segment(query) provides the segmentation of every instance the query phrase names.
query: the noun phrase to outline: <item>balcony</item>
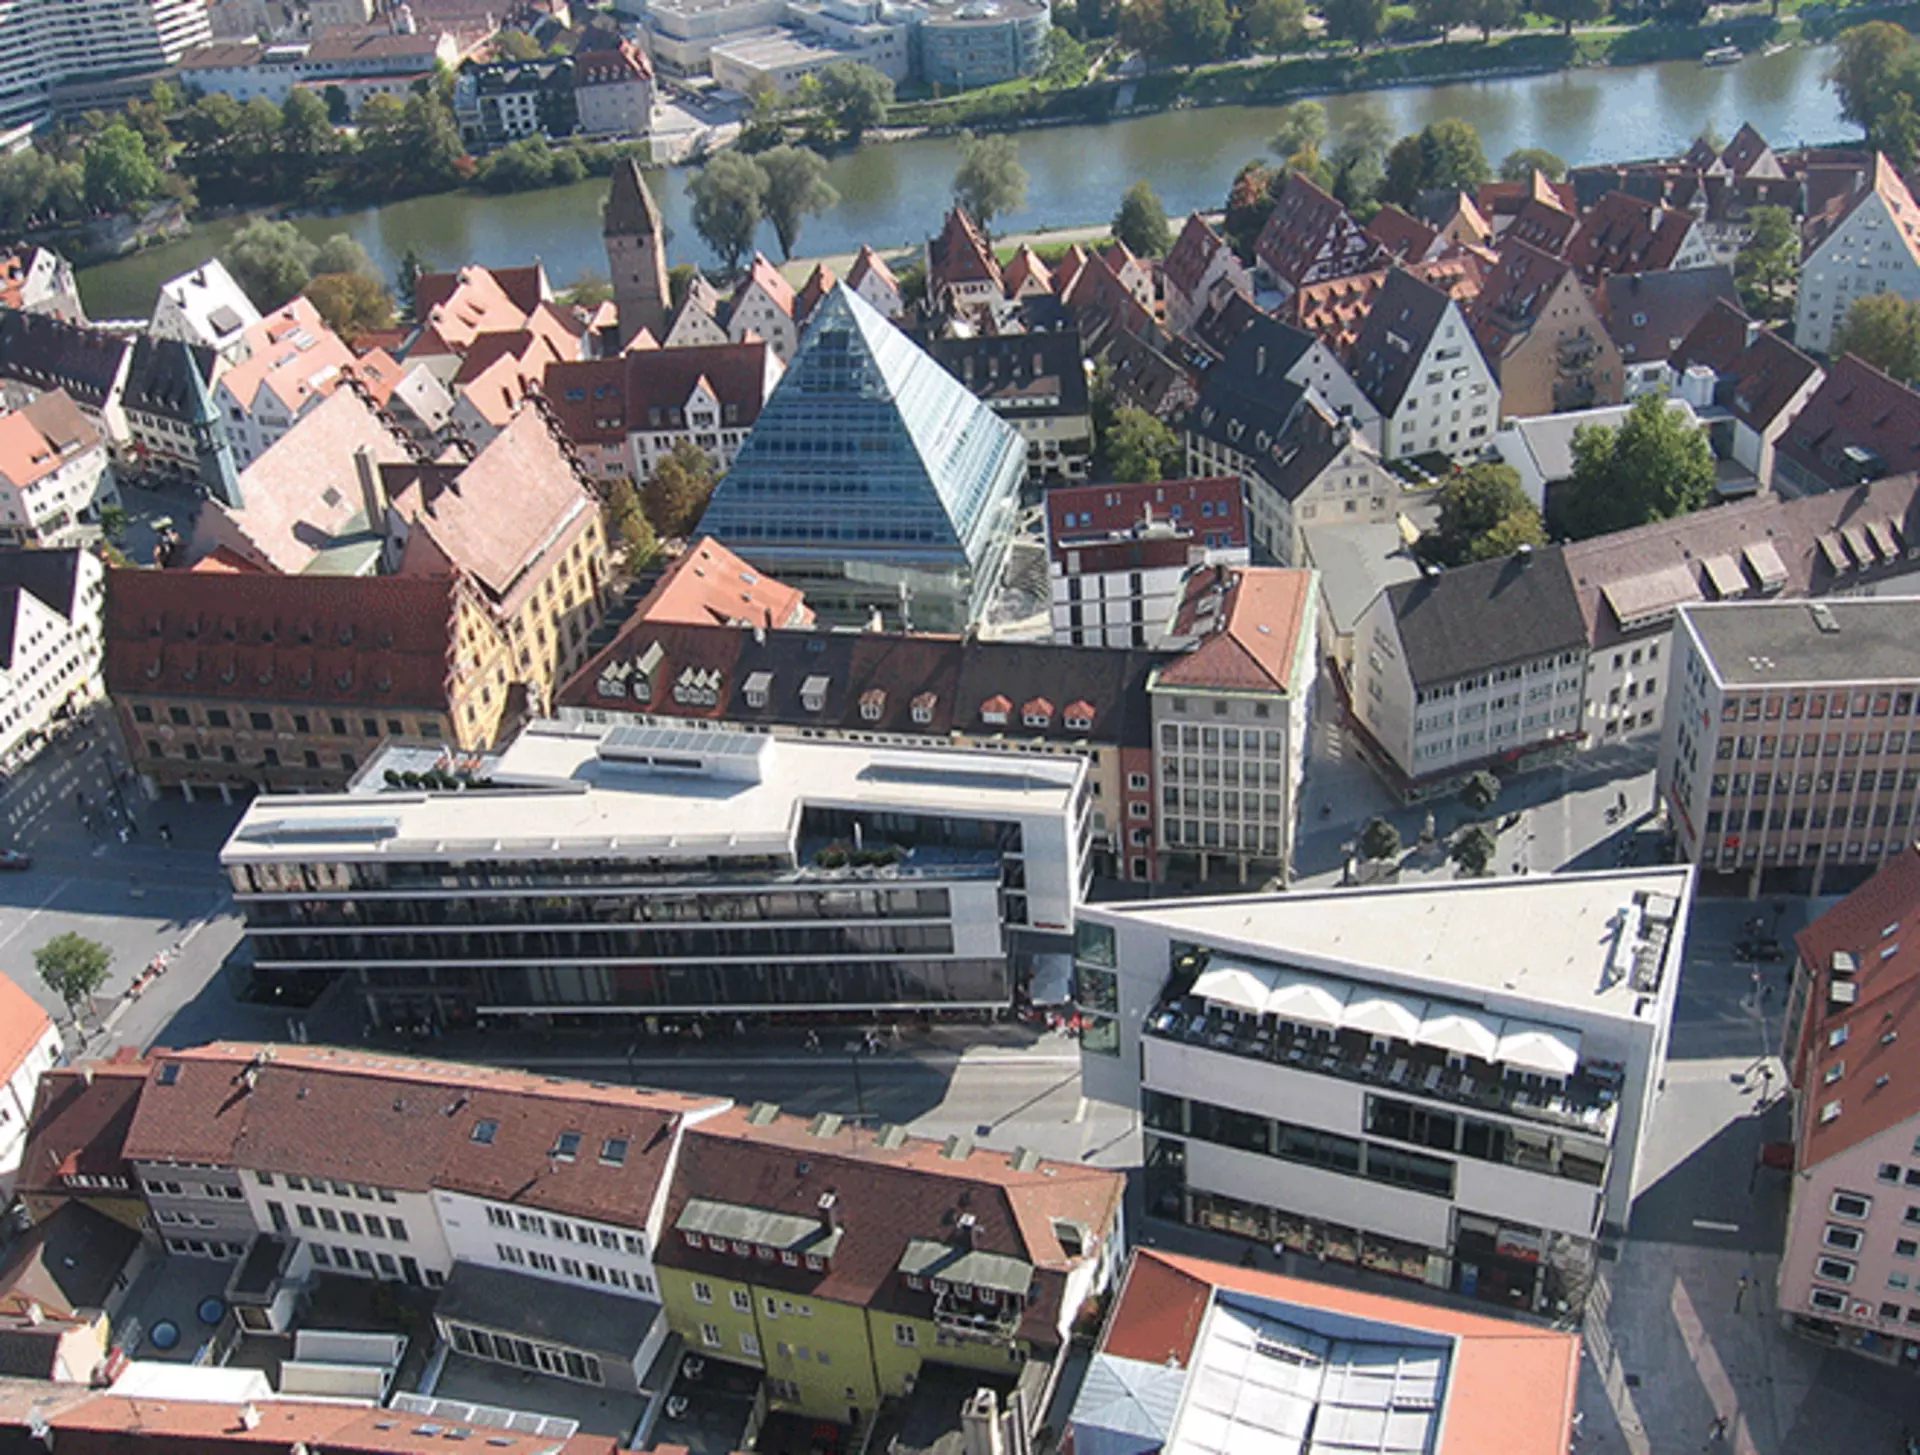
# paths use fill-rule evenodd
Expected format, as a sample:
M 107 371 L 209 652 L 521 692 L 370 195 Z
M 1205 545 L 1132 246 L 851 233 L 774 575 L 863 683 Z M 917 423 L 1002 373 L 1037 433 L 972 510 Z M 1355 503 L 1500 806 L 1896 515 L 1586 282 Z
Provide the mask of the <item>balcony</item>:
M 1597 358 L 1599 350 L 1598 341 L 1588 334 L 1583 333 L 1561 340 L 1559 351 L 1562 368 L 1576 368 L 1589 364 Z
M 1316 1036 L 1267 1018 L 1234 1015 L 1191 997 L 1161 1005 L 1147 1020 L 1146 1035 L 1227 1054 L 1357 1082 L 1391 1093 L 1432 1099 L 1473 1110 L 1496 1113 L 1611 1141 L 1622 1077 L 1588 1062 L 1563 1083 L 1525 1078 L 1476 1060 L 1456 1067 L 1437 1049 L 1392 1039 L 1380 1050 L 1373 1038 L 1350 1030 Z
M 1021 1320 L 1021 1311 L 1017 1309 L 988 1308 L 957 1299 L 951 1292 L 942 1292 L 936 1296 L 933 1319 L 937 1329 L 959 1338 L 984 1342 L 1006 1343 L 1012 1340 Z

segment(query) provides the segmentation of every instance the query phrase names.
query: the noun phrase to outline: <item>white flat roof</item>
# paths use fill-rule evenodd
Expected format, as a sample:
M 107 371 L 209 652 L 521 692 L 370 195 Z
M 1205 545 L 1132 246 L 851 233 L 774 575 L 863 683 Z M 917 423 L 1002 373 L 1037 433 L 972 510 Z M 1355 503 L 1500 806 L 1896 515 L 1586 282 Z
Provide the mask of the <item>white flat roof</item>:
M 1667 1000 L 1679 971 L 1679 944 L 1693 871 L 1674 867 L 1458 881 L 1451 883 L 1084 906 L 1081 915 L 1118 924 L 1150 923 L 1171 933 L 1262 961 L 1364 979 L 1382 976 L 1386 984 L 1469 1000 L 1510 997 L 1591 1015 L 1631 1020 L 1643 995 Z M 1644 935 L 1662 919 L 1672 920 L 1658 964 L 1646 964 L 1657 942 Z M 1530 1042 L 1527 1050 L 1545 1060 L 1548 1047 Z M 1657 972 L 1657 990 L 1646 990 L 1648 971 Z
M 531 726 L 498 758 L 492 790 L 261 797 L 254 800 L 222 852 L 223 862 L 457 858 L 468 860 L 562 857 L 698 858 L 788 854 L 803 805 L 998 819 L 1071 812 L 1084 761 L 937 749 L 876 749 L 864 744 L 783 739 L 753 734 L 666 728 L 568 726 L 544 721 Z

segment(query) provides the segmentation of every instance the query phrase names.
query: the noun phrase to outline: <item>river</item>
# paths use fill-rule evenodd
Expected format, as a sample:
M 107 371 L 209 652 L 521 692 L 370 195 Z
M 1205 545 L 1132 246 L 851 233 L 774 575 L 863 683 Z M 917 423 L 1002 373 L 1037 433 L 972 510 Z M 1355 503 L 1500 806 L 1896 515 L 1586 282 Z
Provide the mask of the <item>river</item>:
M 1366 93 L 1379 99 L 1402 134 L 1440 117 L 1457 116 L 1475 125 L 1493 162 L 1520 146 L 1542 145 L 1575 164 L 1676 154 L 1710 125 L 1726 136 L 1749 120 L 1777 147 L 1836 141 L 1850 134 L 1824 76 L 1830 48 L 1793 48 L 1719 69 L 1685 61 L 1325 97 L 1333 126 Z M 1174 216 L 1221 203 L 1235 170 L 1264 151 L 1276 107 L 1217 107 L 1021 133 L 1021 159 L 1030 175 L 1027 205 L 997 221 L 998 231 L 1014 231 L 1089 223 L 1110 216 L 1127 186 L 1144 176 Z M 571 187 L 500 197 L 458 192 L 300 222 L 301 231 L 317 238 L 343 229 L 358 238 L 389 277 L 410 246 L 437 269 L 472 261 L 501 267 L 541 258 L 557 287 L 606 272 L 598 221 L 606 183 L 597 179 Z M 799 250 L 810 255 L 846 254 L 866 241 L 885 251 L 916 243 L 939 224 L 956 164 L 957 142 L 945 137 L 860 148 L 831 159 L 828 176 L 842 197 L 836 209 L 805 224 Z M 219 251 L 241 223 L 227 220 L 202 226 L 186 239 L 83 271 L 80 280 L 85 306 L 94 318 L 145 317 L 161 284 Z M 651 174 L 669 227 L 669 261 L 716 261 L 691 227 L 683 169 Z M 768 227 L 761 246 L 775 247 Z

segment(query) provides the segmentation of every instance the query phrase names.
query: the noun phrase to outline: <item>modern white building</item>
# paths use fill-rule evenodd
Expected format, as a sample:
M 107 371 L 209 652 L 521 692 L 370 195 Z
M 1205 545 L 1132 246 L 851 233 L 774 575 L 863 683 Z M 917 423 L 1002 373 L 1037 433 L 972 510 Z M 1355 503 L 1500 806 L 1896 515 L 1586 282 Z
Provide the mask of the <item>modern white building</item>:
M 103 573 L 99 559 L 89 549 L 0 550 L 0 764 L 12 764 L 32 754 L 59 718 L 99 698 L 103 689 L 102 651 Z
M 52 6 L 23 0 L 0 9 L 0 132 L 40 125 L 50 117 L 49 92 L 60 82 L 159 69 L 174 64 L 188 51 L 212 38 L 206 0 L 77 0 Z
M 0 544 L 50 546 L 76 541 L 80 525 L 97 521 L 100 508 L 120 501 L 105 438 L 64 390 L 55 388 L 0 416 Z
M 257 798 L 222 850 L 258 963 L 280 971 L 354 976 L 371 1013 L 399 1023 L 506 1015 L 717 1014 L 1005 1008 L 1011 1001 L 1016 968 L 1029 953 L 1063 948 L 1089 872 L 1090 795 L 1085 762 L 776 738 L 746 731 L 536 723 L 478 772 L 490 786 L 458 792 L 385 788 L 386 759 L 376 757 L 346 795 Z M 718 703 L 719 675 L 687 669 L 669 687 L 677 701 Z M 450 878 L 469 893 L 447 897 Z
M 1692 873 L 1686 867 L 1083 908 L 1078 921 L 1075 997 L 1088 1026 L 1081 1043 L 1085 1095 L 1140 1108 L 1146 1135 L 1146 1195 L 1149 1212 L 1535 1311 L 1579 1305 L 1604 1231 L 1625 1226 L 1664 1064 L 1691 899 Z
M 1831 220 L 1823 220 L 1809 242 L 1801 268 L 1796 305 L 1795 341 L 1799 348 L 1825 354 L 1854 301 L 1884 291 L 1908 300 L 1920 299 L 1920 210 L 1896 168 L 1879 152 L 1859 185 Z
M 1575 469 L 1574 438 L 1580 429 L 1618 430 L 1633 409 L 1630 403 L 1508 419 L 1498 430 L 1490 443 L 1502 462 L 1514 470 L 1533 507 L 1545 511 L 1548 491 L 1571 480 Z M 1688 427 L 1698 430 L 1703 424 L 1686 398 L 1668 398 L 1667 407 Z
M 0 1200 L 11 1201 L 28 1136 L 40 1077 L 59 1062 L 64 1052 L 61 1034 L 45 1010 L 10 978 L 0 976 Z
M 247 332 L 261 322 L 261 314 L 217 257 L 162 285 L 148 331 L 157 339 L 172 339 L 213 349 L 227 365 L 235 364 L 248 356 Z

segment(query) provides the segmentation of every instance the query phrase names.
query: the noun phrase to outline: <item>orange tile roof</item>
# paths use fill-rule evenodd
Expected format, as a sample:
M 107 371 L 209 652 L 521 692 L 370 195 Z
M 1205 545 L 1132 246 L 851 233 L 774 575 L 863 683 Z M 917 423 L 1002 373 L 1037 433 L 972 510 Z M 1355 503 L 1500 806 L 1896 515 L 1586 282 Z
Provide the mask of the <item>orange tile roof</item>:
M 641 602 L 635 614 L 640 621 L 697 624 L 741 624 L 779 628 L 812 624 L 816 616 L 805 604 L 804 592 L 765 575 L 710 537 L 702 537 L 670 567 Z
M 1791 1073 L 1800 1095 L 1799 1160 L 1806 1167 L 1844 1152 L 1920 1114 L 1920 1060 L 1913 1047 L 1920 1034 L 1920 845 L 1912 845 L 1884 863 L 1874 876 L 1796 936 L 1800 959 L 1812 985 L 1801 1041 Z M 1850 955 L 1856 968 L 1851 974 L 1834 974 L 1834 955 Z M 1836 1004 L 1830 993 L 1832 986 L 1851 984 L 1852 1001 Z M 1832 1036 L 1844 1028 L 1848 1037 L 1838 1048 L 1830 1044 Z M 1831 1084 L 1825 1078 L 1831 1066 L 1843 1068 Z
M 781 272 L 762 254 L 756 252 L 747 274 L 734 294 L 733 302 L 736 309 L 751 288 L 758 287 L 779 309 L 790 317 L 795 317 L 795 295 L 792 286 Z
M 10 1080 L 52 1026 L 51 1018 L 41 1006 L 9 977 L 0 974 L 0 1084 Z
M 220 377 L 220 384 L 250 413 L 262 387 L 269 389 L 295 414 L 315 399 L 331 395 L 356 360 L 352 351 L 326 324 L 310 301 L 301 295 L 246 330 L 242 342 L 250 354 Z
M 410 353 L 464 353 L 481 334 L 518 331 L 526 325 L 527 313 L 512 298 L 491 271 L 476 265 L 460 269 L 456 274 L 424 274 L 416 283 L 416 309 L 424 327 Z
M 22 407 L 0 415 L 0 473 L 17 488 L 24 488 L 55 472 L 77 454 L 100 445 L 102 438 L 62 388 L 41 394 Z
M 1135 1249 L 1099 1347 L 1102 1354 L 1154 1364 L 1187 1367 L 1216 1289 L 1451 1337 L 1455 1340 L 1447 1373 L 1436 1455 L 1566 1455 L 1576 1405 L 1581 1361 L 1580 1336 L 1502 1319 L 1144 1248 Z
M 857 290 L 870 274 L 888 287 L 897 291 L 899 285 L 896 276 L 880 256 L 868 245 L 863 244 L 848 272 L 846 282 Z
M 1157 674 L 1156 683 L 1172 686 L 1284 692 L 1304 687 L 1292 680 L 1301 633 L 1309 621 L 1312 572 L 1289 568 L 1216 566 L 1191 573 L 1174 628 L 1175 635 L 1203 634 L 1196 648 L 1166 664 Z M 1209 599 L 1217 603 L 1210 612 L 1202 608 Z

